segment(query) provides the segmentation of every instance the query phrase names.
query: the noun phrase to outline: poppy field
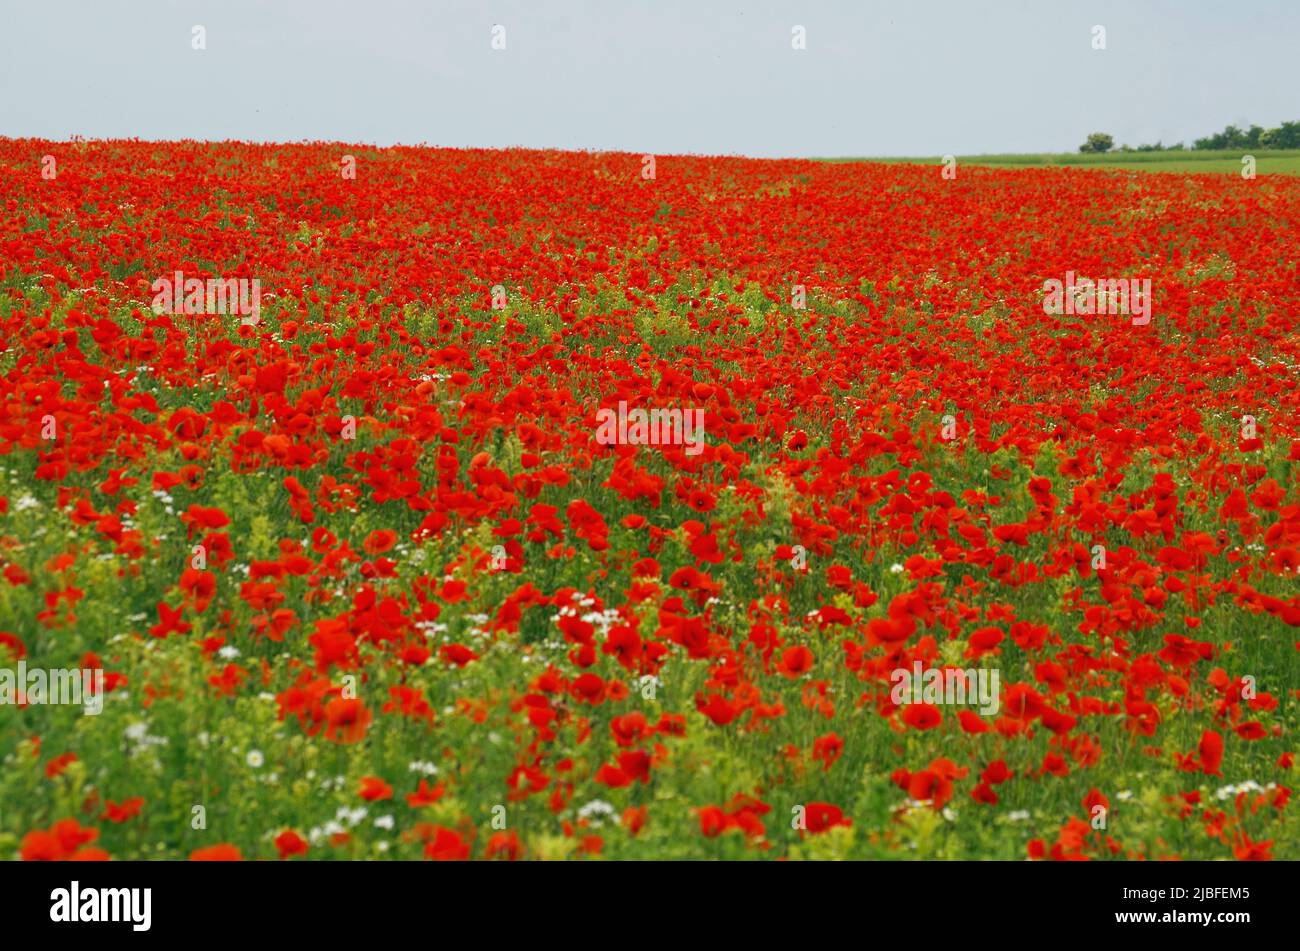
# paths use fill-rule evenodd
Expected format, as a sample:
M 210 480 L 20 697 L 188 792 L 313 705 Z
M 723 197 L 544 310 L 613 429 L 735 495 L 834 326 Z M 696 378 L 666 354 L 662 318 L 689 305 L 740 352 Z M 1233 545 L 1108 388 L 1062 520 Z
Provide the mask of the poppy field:
M 1293 796 L 1300 693 L 1300 178 L 1041 168 L 1013 169 L 626 154 L 340 145 L 0 139 L 0 668 L 0 854 L 7 859 L 756 859 L 1243 860 L 1300 858 L 1300 822 Z M 33 670 L 87 673 L 79 703 L 29 679 Z

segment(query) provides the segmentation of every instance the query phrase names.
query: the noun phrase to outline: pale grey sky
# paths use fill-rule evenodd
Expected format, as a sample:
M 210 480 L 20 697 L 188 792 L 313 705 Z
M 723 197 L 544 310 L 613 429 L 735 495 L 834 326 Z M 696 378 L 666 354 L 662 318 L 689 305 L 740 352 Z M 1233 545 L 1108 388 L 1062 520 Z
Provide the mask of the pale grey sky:
M 312 140 L 492 147 L 517 146 L 764 156 L 925 155 L 1074 150 L 1091 131 L 1108 131 L 1120 142 L 1191 140 L 1232 123 L 1270 126 L 1300 117 L 1296 59 L 1300 44 L 1300 2 L 1291 0 L 747 0 L 195 0 L 0 0 L 0 136 Z M 492 25 L 505 26 L 506 50 L 490 48 Z M 206 50 L 191 49 L 191 27 L 206 27 Z M 1092 49 L 1092 26 L 1105 26 L 1107 50 Z M 806 27 L 807 49 L 791 49 L 793 26 Z

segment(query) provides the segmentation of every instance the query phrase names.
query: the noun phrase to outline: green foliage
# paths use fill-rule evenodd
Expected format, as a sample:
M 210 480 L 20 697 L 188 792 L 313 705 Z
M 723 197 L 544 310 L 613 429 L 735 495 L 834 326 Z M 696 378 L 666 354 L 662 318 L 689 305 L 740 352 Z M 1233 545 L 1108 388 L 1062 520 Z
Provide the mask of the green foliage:
M 1090 134 L 1084 144 L 1080 146 L 1079 152 L 1084 153 L 1107 153 L 1114 145 L 1114 140 L 1112 136 L 1108 134 L 1100 132 L 1095 132 Z

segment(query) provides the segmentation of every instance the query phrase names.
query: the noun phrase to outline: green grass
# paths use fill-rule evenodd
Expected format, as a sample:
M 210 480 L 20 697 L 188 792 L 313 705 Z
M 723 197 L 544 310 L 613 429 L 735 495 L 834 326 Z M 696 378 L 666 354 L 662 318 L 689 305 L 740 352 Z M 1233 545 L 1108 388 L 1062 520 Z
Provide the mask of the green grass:
M 1062 153 L 997 154 L 989 155 L 957 156 L 958 165 L 972 165 L 1002 168 L 1041 166 L 1073 166 L 1110 169 L 1134 169 L 1148 171 L 1210 173 L 1239 173 L 1242 167 L 1241 158 L 1250 151 L 1178 150 L 1158 152 L 1117 152 L 1106 154 Z M 1300 174 L 1300 150 L 1257 151 L 1253 152 L 1257 161 L 1257 174 Z M 850 158 L 823 159 L 832 162 L 869 162 L 941 165 L 942 157 L 878 157 Z

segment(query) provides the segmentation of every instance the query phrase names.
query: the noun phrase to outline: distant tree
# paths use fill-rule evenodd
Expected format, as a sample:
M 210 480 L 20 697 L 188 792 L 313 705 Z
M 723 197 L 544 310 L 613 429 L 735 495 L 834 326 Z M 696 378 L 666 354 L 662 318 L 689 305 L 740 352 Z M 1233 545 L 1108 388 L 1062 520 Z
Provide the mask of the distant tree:
M 1244 145 L 1245 134 L 1241 129 L 1232 124 L 1225 127 L 1221 134 L 1222 140 L 1222 148 L 1230 149 Z
M 1199 150 L 1247 150 L 1300 149 L 1300 120 L 1280 123 L 1279 128 L 1265 129 L 1255 124 L 1244 130 L 1232 124 L 1226 126 L 1222 131 L 1194 140 L 1191 148 Z M 1092 133 L 1079 149 L 1080 153 L 1105 153 L 1115 148 L 1113 137 L 1103 133 Z M 1154 144 L 1122 145 L 1116 150 L 1122 152 L 1153 152 L 1182 150 L 1186 148 L 1182 141 L 1166 146 L 1158 141 Z
M 1246 148 L 1251 147 L 1250 134 L 1231 124 L 1221 132 L 1195 141 L 1194 148 L 1222 150 Z M 1255 142 L 1258 143 L 1263 130 L 1256 134 Z M 1252 126 L 1252 131 L 1257 128 Z
M 1140 144 L 1136 146 L 1132 146 L 1124 145 L 1120 147 L 1120 151 L 1127 152 L 1158 152 L 1184 149 L 1182 143 L 1176 143 L 1172 145 L 1166 146 L 1159 141 L 1154 143 Z
M 1279 128 L 1265 130 L 1260 137 L 1259 144 L 1260 149 L 1293 149 L 1300 148 L 1300 120 L 1290 122 L 1283 122 Z
M 1194 141 L 1194 149 L 1200 149 L 1219 150 L 1228 148 L 1229 135 L 1233 131 L 1235 127 L 1229 125 L 1223 132 L 1215 133 Z
M 1104 153 L 1109 151 L 1114 145 L 1114 140 L 1112 136 L 1107 133 L 1096 132 L 1089 135 L 1086 142 L 1080 146 L 1080 153 Z

